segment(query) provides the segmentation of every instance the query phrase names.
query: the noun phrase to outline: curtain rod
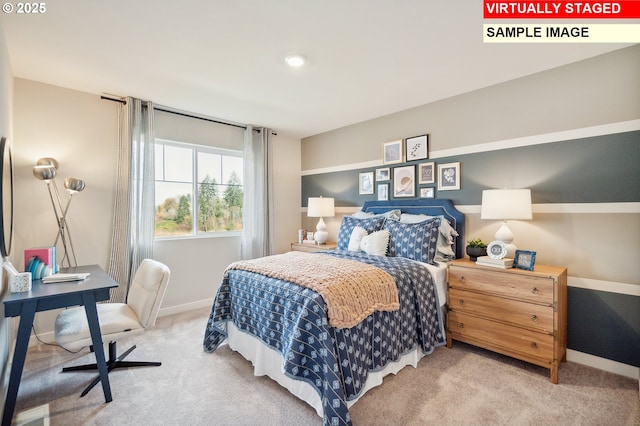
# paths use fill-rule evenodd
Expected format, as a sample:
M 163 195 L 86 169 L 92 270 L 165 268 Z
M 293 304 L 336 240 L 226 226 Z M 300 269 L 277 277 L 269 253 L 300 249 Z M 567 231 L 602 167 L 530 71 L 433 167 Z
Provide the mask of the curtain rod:
M 126 104 L 126 101 L 122 99 L 114 97 L 104 96 L 106 95 L 101 95 L 101 99 L 103 100 L 107 100 L 124 104 Z
M 198 115 L 191 113 L 174 109 L 169 107 L 158 105 L 154 105 L 154 110 L 164 112 L 170 113 L 190 118 L 199 119 L 205 121 L 226 125 L 239 128 L 246 129 L 248 126 L 236 123 L 222 121 L 209 117 Z
M 160 105 L 154 105 L 154 110 L 164 112 L 170 113 L 190 118 L 198 119 L 219 124 L 221 124 L 239 128 L 246 129 L 248 125 L 244 125 L 237 123 L 222 121 L 209 117 L 195 114 Z M 117 102 L 124 104 L 127 102 L 124 99 L 102 95 L 101 99 Z M 260 132 L 260 129 L 252 129 L 256 132 Z M 272 131 L 271 135 L 277 135 L 277 133 Z

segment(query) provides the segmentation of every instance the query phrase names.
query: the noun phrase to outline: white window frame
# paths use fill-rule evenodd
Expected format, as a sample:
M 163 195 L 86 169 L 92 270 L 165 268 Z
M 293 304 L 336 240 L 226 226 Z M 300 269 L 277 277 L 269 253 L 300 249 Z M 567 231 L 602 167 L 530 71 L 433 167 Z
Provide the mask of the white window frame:
M 192 229 L 190 235 L 160 236 L 154 236 L 155 240 L 186 239 L 229 237 L 242 235 L 242 231 L 224 231 L 198 232 L 198 152 L 243 158 L 243 151 L 196 144 L 159 138 L 155 138 L 155 149 L 160 145 L 171 146 L 181 148 L 187 148 L 192 150 L 192 194 L 193 194 L 191 206 L 192 210 Z M 159 180 L 156 178 L 153 185 Z M 242 187 L 244 192 L 244 180 Z M 244 162 L 243 164 L 243 172 L 244 170 Z M 157 204 L 157 199 L 154 204 Z M 163 171 L 165 166 L 163 165 Z M 168 182 L 163 179 L 164 182 Z

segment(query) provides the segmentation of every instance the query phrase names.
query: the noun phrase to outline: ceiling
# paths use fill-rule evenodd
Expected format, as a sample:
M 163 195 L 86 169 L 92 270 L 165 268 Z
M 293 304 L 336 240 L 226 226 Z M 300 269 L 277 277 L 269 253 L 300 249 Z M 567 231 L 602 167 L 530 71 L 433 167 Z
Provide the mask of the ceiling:
M 439 100 L 622 48 L 624 44 L 483 44 L 482 1 L 368 0 L 250 0 L 234 1 L 206 0 L 67 0 L 46 3 L 46 11 L 38 15 L 0 13 L 0 22 L 6 38 L 14 76 L 92 93 L 139 97 L 166 106 L 236 122 L 269 127 L 280 134 L 301 138 Z M 296 52 L 308 58 L 306 66 L 296 69 L 286 66 L 284 56 Z

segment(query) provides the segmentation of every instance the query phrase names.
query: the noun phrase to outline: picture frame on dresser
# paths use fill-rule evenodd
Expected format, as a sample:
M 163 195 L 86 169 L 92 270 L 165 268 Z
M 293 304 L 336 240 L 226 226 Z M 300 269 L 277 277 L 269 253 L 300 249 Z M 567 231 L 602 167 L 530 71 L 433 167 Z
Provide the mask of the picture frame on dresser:
M 516 250 L 515 253 L 513 266 L 516 268 L 531 271 L 535 270 L 534 269 L 535 260 L 536 256 L 536 252 L 534 251 L 520 250 Z

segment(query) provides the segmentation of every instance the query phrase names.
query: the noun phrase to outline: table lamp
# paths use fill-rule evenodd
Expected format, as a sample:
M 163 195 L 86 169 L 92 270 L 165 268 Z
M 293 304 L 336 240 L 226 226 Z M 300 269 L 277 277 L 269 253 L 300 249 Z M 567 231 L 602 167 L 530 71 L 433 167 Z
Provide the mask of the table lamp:
M 314 235 L 315 241 L 319 244 L 325 244 L 328 238 L 328 234 L 326 226 L 322 217 L 332 217 L 335 215 L 334 198 L 312 197 L 308 197 L 308 204 L 307 217 L 320 217 L 319 221 L 316 227 L 316 231 Z
M 513 258 L 515 254 L 516 247 L 513 243 L 514 238 L 513 234 L 507 225 L 507 220 L 531 220 L 532 216 L 531 193 L 530 189 L 493 189 L 482 191 L 481 219 L 494 220 L 502 220 L 502 224 L 494 236 L 496 240 L 503 242 L 507 249 L 506 257 Z

